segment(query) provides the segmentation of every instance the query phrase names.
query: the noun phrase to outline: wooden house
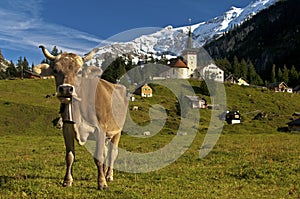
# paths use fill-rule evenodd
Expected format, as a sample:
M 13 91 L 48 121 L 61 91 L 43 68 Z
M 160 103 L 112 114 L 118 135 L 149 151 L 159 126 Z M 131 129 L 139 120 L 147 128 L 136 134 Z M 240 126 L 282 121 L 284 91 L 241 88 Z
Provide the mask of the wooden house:
M 226 77 L 224 81 L 225 83 L 236 84 L 238 83 L 238 78 L 237 78 L 232 74 L 230 74 L 230 75 Z
M 272 83 L 267 86 L 270 90 L 272 90 L 276 92 L 287 92 L 292 93 L 292 88 L 289 88 L 285 82 L 274 82 L 276 83 Z
M 141 97 L 152 97 L 153 96 L 153 92 L 151 87 L 147 84 L 146 84 L 142 86 L 141 89 Z
M 237 84 L 241 86 L 249 86 L 250 84 L 243 78 L 239 78 Z
M 227 111 L 226 116 L 226 118 L 225 119 L 228 124 L 237 124 L 241 122 L 241 116 L 239 112 L 240 111 Z

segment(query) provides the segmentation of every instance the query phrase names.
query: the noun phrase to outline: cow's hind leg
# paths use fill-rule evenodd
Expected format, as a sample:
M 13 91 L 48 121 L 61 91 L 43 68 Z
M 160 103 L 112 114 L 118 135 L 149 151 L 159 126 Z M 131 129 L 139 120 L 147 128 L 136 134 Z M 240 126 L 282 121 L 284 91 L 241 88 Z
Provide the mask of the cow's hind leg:
M 121 134 L 121 132 L 117 133 L 119 134 L 114 135 L 108 145 L 108 169 L 106 173 L 106 180 L 109 181 L 113 181 L 113 169 L 114 163 L 117 157 L 118 153 L 118 146 Z
M 65 187 L 72 186 L 73 179 L 72 174 L 72 167 L 75 157 L 74 137 L 74 131 L 73 126 L 72 124 L 64 123 L 63 128 L 63 132 L 66 150 L 66 158 L 65 156 L 66 164 L 66 173 L 64 179 L 63 186 Z

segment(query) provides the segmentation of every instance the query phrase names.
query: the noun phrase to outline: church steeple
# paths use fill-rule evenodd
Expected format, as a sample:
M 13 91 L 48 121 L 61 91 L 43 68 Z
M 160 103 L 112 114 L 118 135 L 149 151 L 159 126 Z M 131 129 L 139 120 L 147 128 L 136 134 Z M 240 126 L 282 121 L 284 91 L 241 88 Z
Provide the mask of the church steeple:
M 191 19 L 189 19 L 189 24 L 190 22 L 188 37 L 187 49 L 192 49 L 193 47 L 193 41 L 191 27 Z

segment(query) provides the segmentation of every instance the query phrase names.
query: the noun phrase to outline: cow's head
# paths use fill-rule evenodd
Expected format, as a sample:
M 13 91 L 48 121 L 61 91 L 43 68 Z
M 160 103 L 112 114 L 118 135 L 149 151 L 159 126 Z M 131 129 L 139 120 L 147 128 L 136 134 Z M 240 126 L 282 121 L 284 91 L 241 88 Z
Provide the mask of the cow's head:
M 44 46 L 39 46 L 42 50 L 46 58 L 53 61 L 53 65 L 44 64 L 40 64 L 34 67 L 34 71 L 42 76 L 55 76 L 56 82 L 57 97 L 62 103 L 66 103 L 70 102 L 72 98 L 77 94 L 74 87 L 75 79 L 82 66 L 84 62 L 90 60 L 94 55 L 94 51 L 92 51 L 88 54 L 83 57 L 77 55 L 72 53 L 63 53 L 56 56 L 52 55 Z

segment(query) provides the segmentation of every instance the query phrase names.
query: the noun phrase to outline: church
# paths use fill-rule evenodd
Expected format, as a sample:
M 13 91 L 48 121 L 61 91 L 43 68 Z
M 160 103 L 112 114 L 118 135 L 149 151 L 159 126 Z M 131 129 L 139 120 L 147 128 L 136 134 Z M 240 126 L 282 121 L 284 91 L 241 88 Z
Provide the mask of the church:
M 193 40 L 191 28 L 190 26 L 188 36 L 187 45 L 186 49 L 182 51 L 182 60 L 181 58 L 177 58 L 169 62 L 170 70 L 165 72 L 165 76 L 166 78 L 177 79 L 187 79 L 192 78 L 205 80 L 209 79 L 213 79 L 215 81 L 220 82 L 224 82 L 224 71 L 222 70 L 217 66 L 213 63 L 210 63 L 203 66 L 199 66 L 199 62 L 198 57 L 200 49 L 198 48 L 194 48 L 193 45 Z

